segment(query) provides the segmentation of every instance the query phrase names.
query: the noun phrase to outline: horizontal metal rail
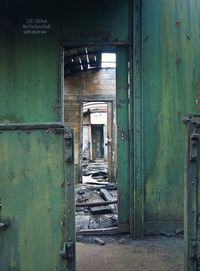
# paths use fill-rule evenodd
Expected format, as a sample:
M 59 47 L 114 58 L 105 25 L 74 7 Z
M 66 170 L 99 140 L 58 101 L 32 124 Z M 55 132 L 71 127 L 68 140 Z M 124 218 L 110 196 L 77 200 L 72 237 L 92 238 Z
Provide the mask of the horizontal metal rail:
M 57 129 L 64 129 L 64 124 L 59 122 L 58 123 L 54 123 L 50 122 L 51 123 L 10 123 L 0 124 L 0 130 L 36 130 Z

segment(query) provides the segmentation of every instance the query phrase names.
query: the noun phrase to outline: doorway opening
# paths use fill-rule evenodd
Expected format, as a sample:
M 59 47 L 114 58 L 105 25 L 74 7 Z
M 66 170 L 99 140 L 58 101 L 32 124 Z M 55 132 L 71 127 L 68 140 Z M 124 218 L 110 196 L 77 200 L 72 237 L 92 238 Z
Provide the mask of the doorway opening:
M 89 175 L 91 180 L 99 182 L 105 181 L 110 182 L 116 182 L 116 177 L 114 173 L 115 161 L 116 153 L 116 138 L 113 137 L 116 135 L 116 127 L 113 112 L 113 102 L 97 101 L 91 102 L 82 102 L 82 112 L 81 135 L 82 149 L 80 153 L 82 183 L 89 182 L 88 177 Z M 94 167 L 90 167 L 91 164 Z
M 65 121 L 75 132 L 75 174 L 76 188 L 75 192 L 76 208 L 76 232 L 82 234 L 94 231 L 115 231 L 118 227 L 118 213 L 117 198 L 118 198 L 116 173 L 117 157 L 116 106 L 116 49 L 112 47 L 88 46 L 90 47 L 72 48 L 65 51 Z

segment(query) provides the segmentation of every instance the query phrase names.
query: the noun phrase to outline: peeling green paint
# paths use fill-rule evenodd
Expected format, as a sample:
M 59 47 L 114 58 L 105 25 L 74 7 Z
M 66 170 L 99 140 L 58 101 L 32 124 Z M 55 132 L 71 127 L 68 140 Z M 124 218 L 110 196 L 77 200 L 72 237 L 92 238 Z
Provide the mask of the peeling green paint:
M 200 54 L 199 43 L 199 19 L 200 5 L 199 1 L 167 1 L 143 0 L 143 76 L 144 98 L 144 150 L 145 198 L 145 221 L 154 223 L 167 221 L 178 223 L 183 220 L 183 192 L 184 156 L 185 152 L 184 147 L 184 128 L 182 124 L 182 118 L 189 112 L 200 110 L 196 104 L 196 99 L 200 92 L 198 82 L 200 71 L 200 64 L 198 59 Z

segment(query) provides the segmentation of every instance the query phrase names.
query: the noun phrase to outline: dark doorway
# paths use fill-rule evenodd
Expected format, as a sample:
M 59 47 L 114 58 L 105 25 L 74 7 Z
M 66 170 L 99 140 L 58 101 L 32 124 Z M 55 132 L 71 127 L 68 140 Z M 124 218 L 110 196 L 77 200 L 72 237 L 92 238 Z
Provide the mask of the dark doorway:
M 104 128 L 103 125 L 99 124 L 100 125 L 91 125 L 92 144 L 92 158 L 93 160 L 100 159 L 104 158 L 104 145 L 103 128 Z

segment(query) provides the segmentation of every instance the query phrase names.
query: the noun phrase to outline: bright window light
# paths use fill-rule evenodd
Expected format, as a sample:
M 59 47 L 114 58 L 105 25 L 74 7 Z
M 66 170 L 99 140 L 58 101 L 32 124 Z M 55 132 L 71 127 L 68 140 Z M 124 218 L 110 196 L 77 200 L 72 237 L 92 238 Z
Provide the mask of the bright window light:
M 116 54 L 114 53 L 102 53 L 102 58 L 101 67 L 104 68 L 116 68 Z

